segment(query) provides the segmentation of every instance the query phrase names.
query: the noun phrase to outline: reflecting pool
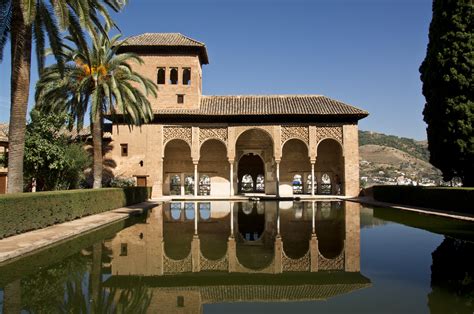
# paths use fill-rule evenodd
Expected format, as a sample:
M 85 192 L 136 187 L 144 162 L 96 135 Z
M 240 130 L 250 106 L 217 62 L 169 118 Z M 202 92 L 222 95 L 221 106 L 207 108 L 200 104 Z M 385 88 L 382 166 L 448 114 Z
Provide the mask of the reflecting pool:
M 88 313 L 290 313 L 336 312 L 341 313 L 472 313 L 474 309 L 474 224 L 383 208 L 371 208 L 351 202 L 334 201 L 320 202 L 244 202 L 212 201 L 208 202 L 177 202 L 163 203 L 142 216 L 112 225 L 0 267 L 0 308 L 5 313 L 53 313 L 57 312 Z

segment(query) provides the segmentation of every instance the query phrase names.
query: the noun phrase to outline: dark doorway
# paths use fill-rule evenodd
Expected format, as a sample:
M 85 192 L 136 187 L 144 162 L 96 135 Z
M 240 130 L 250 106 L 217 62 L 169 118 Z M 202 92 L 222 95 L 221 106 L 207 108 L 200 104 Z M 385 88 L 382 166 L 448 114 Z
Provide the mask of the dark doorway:
M 243 156 L 240 160 L 238 166 L 238 193 L 265 193 L 264 163 L 260 156 L 250 153 Z

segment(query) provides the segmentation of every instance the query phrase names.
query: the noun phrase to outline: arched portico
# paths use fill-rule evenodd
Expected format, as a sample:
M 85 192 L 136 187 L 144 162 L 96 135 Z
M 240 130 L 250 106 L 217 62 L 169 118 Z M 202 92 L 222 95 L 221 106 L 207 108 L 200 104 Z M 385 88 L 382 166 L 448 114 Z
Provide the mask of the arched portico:
M 318 194 L 344 194 L 344 184 L 343 180 L 344 176 L 344 166 L 343 149 L 340 142 L 331 138 L 327 138 L 320 141 L 317 146 L 317 157 L 315 167 L 315 177 L 318 183 Z
M 280 196 L 288 196 L 302 194 L 311 194 L 311 165 L 308 150 L 306 143 L 299 139 L 290 139 L 283 144 L 282 157 L 280 164 Z
M 164 148 L 163 169 L 163 195 L 194 195 L 194 187 L 193 162 L 191 156 L 191 148 L 186 141 L 179 139 L 172 139 L 166 143 Z
M 252 128 L 240 133 L 235 143 L 235 151 L 237 170 L 236 172 L 237 176 L 235 180 L 238 193 L 258 193 L 273 194 L 276 190 L 274 173 L 273 169 L 274 161 L 274 142 L 270 134 L 264 130 L 256 128 Z
M 230 194 L 229 171 L 229 164 L 226 157 L 227 153 L 226 145 L 221 140 L 215 139 L 208 139 L 201 144 L 200 148 L 199 161 L 197 166 L 198 178 L 196 181 L 198 187 L 197 194 L 203 196 L 209 195 L 214 196 L 227 196 Z

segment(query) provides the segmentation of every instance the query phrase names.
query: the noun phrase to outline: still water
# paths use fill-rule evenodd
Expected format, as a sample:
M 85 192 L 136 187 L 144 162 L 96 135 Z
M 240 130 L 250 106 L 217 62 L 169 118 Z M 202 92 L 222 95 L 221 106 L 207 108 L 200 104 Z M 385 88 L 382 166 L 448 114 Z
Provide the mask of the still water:
M 0 267 L 0 309 L 5 313 L 91 313 L 329 313 L 474 313 L 474 224 L 382 208 L 372 208 L 349 202 L 216 202 L 174 202 L 161 204 L 142 216 L 110 226 L 7 265 Z

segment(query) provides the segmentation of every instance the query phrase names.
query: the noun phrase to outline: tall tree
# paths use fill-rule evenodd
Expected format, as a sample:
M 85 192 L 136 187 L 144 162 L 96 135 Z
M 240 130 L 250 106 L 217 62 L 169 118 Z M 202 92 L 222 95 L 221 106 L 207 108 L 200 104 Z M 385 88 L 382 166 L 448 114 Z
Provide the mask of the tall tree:
M 98 188 L 102 186 L 103 156 L 102 138 L 104 114 L 119 115 L 123 122 L 132 125 L 139 125 L 152 119 L 153 115 L 148 97 L 150 93 L 155 98 L 157 94 L 157 88 L 153 81 L 132 70 L 131 62 L 144 63 L 139 57 L 132 53 L 116 54 L 121 45 L 119 34 L 109 40 L 102 32 L 93 32 L 91 47 L 78 43 L 78 48 L 73 48 L 65 45 L 62 53 L 65 57 L 64 76 L 58 71 L 59 63 L 46 68 L 36 86 L 36 104 L 44 111 L 56 112 L 65 111 L 71 114 L 77 123 L 77 128 L 81 130 L 86 112 L 90 112 L 94 153 L 93 158 L 93 173 L 94 177 L 93 188 Z
M 62 41 L 60 30 L 66 30 L 79 41 L 86 42 L 81 30 L 96 27 L 102 28 L 100 19 L 101 15 L 109 26 L 113 23 L 107 11 L 106 6 L 116 11 L 122 8 L 126 1 L 118 0 L 1 0 L 0 5 L 0 63 L 3 58 L 3 50 L 8 39 L 11 38 L 11 99 L 9 133 L 9 172 L 8 193 L 23 192 L 23 168 L 25 132 L 30 80 L 32 44 L 34 37 L 39 69 L 40 73 L 44 65 L 45 39 L 48 37 L 53 53 L 59 65 L 58 70 L 62 71 L 64 62 L 61 53 L 61 45 Z
M 454 177 L 460 177 L 464 186 L 474 186 L 474 134 L 473 130 L 474 114 L 474 91 L 473 84 L 474 68 L 474 34 L 474 16 L 472 0 L 433 0 L 433 16 L 429 31 L 429 41 L 426 57 L 420 68 L 421 77 L 426 104 L 423 112 L 424 120 L 427 124 L 428 145 L 430 153 L 430 162 L 441 170 L 445 180 L 450 180 Z

